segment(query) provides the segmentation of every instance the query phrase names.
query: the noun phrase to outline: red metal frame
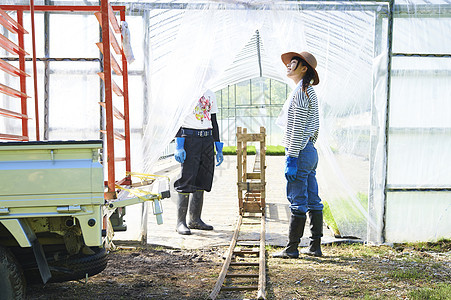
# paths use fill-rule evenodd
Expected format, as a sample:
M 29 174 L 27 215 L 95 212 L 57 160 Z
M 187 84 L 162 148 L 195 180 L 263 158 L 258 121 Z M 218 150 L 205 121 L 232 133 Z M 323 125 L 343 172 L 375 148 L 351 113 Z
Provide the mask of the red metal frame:
M 80 6 L 58 5 L 37 5 L 33 7 L 35 11 L 46 12 L 58 12 L 56 11 L 65 12 L 69 11 L 72 12 L 78 11 L 79 12 L 96 12 L 100 11 L 100 6 Z M 29 11 L 30 7 L 27 5 L 0 5 L 0 8 L 6 11 L 10 11 L 12 10 L 19 11 L 17 10 L 25 11 Z M 125 6 L 111 6 L 114 11 L 118 11 L 125 10 Z
M 121 21 L 125 21 L 125 6 L 113 6 L 109 5 L 108 0 L 101 0 L 101 6 L 74 6 L 42 5 L 34 6 L 32 0 L 30 6 L 22 5 L 0 5 L 0 9 L 9 11 L 13 10 L 17 11 L 18 23 L 23 27 L 23 11 L 31 10 L 32 18 L 32 25 L 34 28 L 34 12 L 54 12 L 58 11 L 63 12 L 71 11 L 86 12 L 101 12 L 101 18 L 100 22 L 102 29 L 102 34 L 104 70 L 102 75 L 104 80 L 105 92 L 106 129 L 107 151 L 107 156 L 104 161 L 107 165 L 108 178 L 106 182 L 107 190 L 105 193 L 105 199 L 111 199 L 116 197 L 115 186 L 116 182 L 115 177 L 115 161 L 125 161 L 127 174 L 131 171 L 130 148 L 129 100 L 128 91 L 128 77 L 127 60 L 121 48 L 122 64 L 123 88 L 122 95 L 124 99 L 124 112 L 123 112 L 125 136 L 121 135 L 114 131 L 113 116 L 121 113 L 113 107 L 112 98 L 112 92 L 115 88 L 115 84 L 111 78 L 112 62 L 112 58 L 110 48 L 110 39 L 115 38 L 111 31 L 109 23 L 111 22 L 116 33 L 120 33 L 117 20 L 113 13 L 115 11 L 119 11 Z M 114 141 L 115 135 L 125 139 L 125 158 L 115 158 L 114 153 Z M 25 71 L 25 54 L 19 54 L 19 62 L 20 70 Z M 22 122 L 23 136 L 28 137 L 27 118 L 23 118 Z M 127 175 L 117 183 L 126 185 L 131 185 L 131 175 Z M 25 93 L 26 89 L 25 82 L 25 76 L 20 76 L 20 80 L 21 92 Z M 26 97 L 21 97 L 22 101 L 22 114 L 26 116 Z M 24 42 L 23 33 L 19 35 L 19 47 L 23 48 Z M 35 79 L 35 96 L 37 102 L 37 83 Z M 36 59 L 33 55 L 33 63 L 36 64 Z M 36 119 L 38 115 L 36 102 Z M 34 38 L 33 40 L 33 47 L 35 47 Z M 39 129 L 38 124 L 35 128 Z
M 25 97 L 21 97 L 21 106 L 22 114 L 27 115 L 27 98 Z M 22 135 L 28 137 L 28 124 L 27 119 L 22 119 Z M 19 54 L 19 67 L 24 73 L 25 71 L 25 54 L 21 53 L 23 54 Z M 20 76 L 20 88 L 22 93 L 26 94 L 26 77 L 24 76 Z M 23 28 L 23 10 L 18 10 L 17 13 L 18 22 Z M 19 46 L 24 49 L 24 37 L 23 33 L 18 35 Z M 37 126 L 38 128 L 38 124 L 36 124 Z
M 0 9 L 0 23 L 4 26 L 11 32 L 17 33 L 20 32 L 27 34 L 29 33 L 24 29 L 22 25 L 19 24 L 4 11 L 5 10 Z
M 32 49 L 33 57 L 32 61 L 33 65 L 33 72 L 34 86 L 35 104 L 35 108 L 36 130 L 36 140 L 38 141 L 40 140 L 39 127 L 39 118 L 38 99 L 37 78 L 36 52 L 35 37 L 35 30 L 34 9 L 34 0 L 30 0 L 31 23 L 32 31 Z
M 101 21 L 103 49 L 104 54 L 103 58 L 104 68 L 103 72 L 105 87 L 106 123 L 107 154 L 107 161 L 108 167 L 107 171 L 108 175 L 108 190 L 105 194 L 106 199 L 111 199 L 115 198 L 115 173 L 114 162 L 115 164 L 114 157 L 114 137 L 113 114 L 111 74 L 110 51 L 110 34 L 109 30 L 108 1 L 102 0 L 100 9 L 101 13 Z
M 0 60 L 0 69 L 4 71 L 13 76 L 19 77 L 18 76 L 22 75 L 26 77 L 27 77 L 31 76 L 21 70 L 11 65 L 5 61 L 1 59 Z
M 28 96 L 22 92 L 14 89 L 8 86 L 4 85 L 0 83 L 0 92 L 1 92 L 5 94 L 13 97 L 22 98 L 22 97 L 29 98 L 29 96 Z
M 20 78 L 20 91 L 0 83 L 0 92 L 1 92 L 9 96 L 16 97 L 21 99 L 21 113 L 15 112 L 8 110 L 2 109 L 0 114 L 5 117 L 21 119 L 22 125 L 22 135 L 0 134 L 0 140 L 12 140 L 25 141 L 29 140 L 28 133 L 27 99 L 29 97 L 26 93 L 26 79 L 29 75 L 25 73 L 25 57 L 28 53 L 24 49 L 24 34 L 28 33 L 23 27 L 23 11 L 19 10 L 17 12 L 17 21 L 10 17 L 4 10 L 0 10 L 0 24 L 6 28 L 11 32 L 18 35 L 18 41 L 19 45 L 17 45 L 2 35 L 0 35 L 0 41 L 1 47 L 5 49 L 11 53 L 19 56 L 19 61 L 20 69 L 17 68 L 2 60 L 0 63 L 0 69 L 13 76 Z
M 124 105 L 125 127 L 124 129 L 126 133 L 125 147 L 126 167 L 127 172 L 131 172 L 131 167 L 130 154 L 131 156 L 130 147 L 130 133 L 129 110 L 129 102 L 128 79 L 128 66 L 126 58 L 124 53 L 122 53 L 122 58 L 123 74 L 125 74 L 123 77 L 123 89 Z M 125 9 L 120 11 L 120 15 L 121 21 L 125 21 Z M 126 184 L 131 185 L 132 182 L 130 174 L 126 177 L 127 181 Z M 120 39 L 123 39 L 122 35 Z

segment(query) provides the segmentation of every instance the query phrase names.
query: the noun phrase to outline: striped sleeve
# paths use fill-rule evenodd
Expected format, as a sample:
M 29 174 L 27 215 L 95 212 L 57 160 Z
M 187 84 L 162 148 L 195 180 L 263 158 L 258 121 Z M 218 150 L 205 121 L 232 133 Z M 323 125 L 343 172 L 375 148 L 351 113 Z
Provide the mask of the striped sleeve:
M 297 97 L 294 98 L 288 114 L 288 120 L 286 136 L 288 143 L 288 155 L 292 157 L 298 157 L 301 148 L 303 137 L 303 128 L 305 128 L 308 112 L 308 106 L 303 105 L 302 97 L 298 93 Z
M 319 126 L 318 105 L 316 95 L 311 85 L 307 90 L 307 94 L 300 89 L 293 97 L 288 113 L 288 120 L 283 143 L 287 149 L 287 154 L 292 157 L 298 157 L 300 151 L 304 149 L 310 138 L 315 142 L 318 135 Z

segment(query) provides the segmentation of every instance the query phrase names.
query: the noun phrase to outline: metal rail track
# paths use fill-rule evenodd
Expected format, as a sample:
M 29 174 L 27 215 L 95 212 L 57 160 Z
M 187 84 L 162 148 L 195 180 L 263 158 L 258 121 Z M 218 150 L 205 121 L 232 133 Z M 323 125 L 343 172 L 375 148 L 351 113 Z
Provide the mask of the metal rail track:
M 240 291 L 257 291 L 257 299 L 266 299 L 266 262 L 265 235 L 266 231 L 265 226 L 265 175 L 266 163 L 265 165 L 266 144 L 265 140 L 266 132 L 264 127 L 260 127 L 260 133 L 247 133 L 247 128 L 237 127 L 237 180 L 239 211 L 239 215 L 229 248 L 224 256 L 225 260 L 217 281 L 213 290 L 209 296 L 210 299 L 217 299 L 219 294 L 226 295 L 227 292 Z M 260 143 L 255 159 L 252 172 L 248 172 L 247 165 L 247 142 L 256 142 Z M 251 237 L 247 236 L 243 225 L 250 225 L 250 229 Z M 259 238 L 255 238 L 256 229 L 254 225 L 260 225 Z M 249 248 L 249 243 L 255 245 L 259 248 Z M 258 283 L 255 282 L 258 277 Z
M 266 299 L 266 273 L 265 224 L 265 216 L 247 216 L 239 215 L 232 239 L 228 249 L 224 256 L 225 258 L 223 266 L 213 290 L 209 296 L 209 299 L 217 299 L 218 295 L 228 292 L 239 291 L 257 291 L 257 299 Z M 247 225 L 253 226 L 260 225 L 260 235 L 259 239 L 244 236 L 240 233 L 241 227 Z M 258 249 L 248 247 L 253 243 L 258 243 Z M 258 277 L 258 284 L 256 284 L 256 279 Z

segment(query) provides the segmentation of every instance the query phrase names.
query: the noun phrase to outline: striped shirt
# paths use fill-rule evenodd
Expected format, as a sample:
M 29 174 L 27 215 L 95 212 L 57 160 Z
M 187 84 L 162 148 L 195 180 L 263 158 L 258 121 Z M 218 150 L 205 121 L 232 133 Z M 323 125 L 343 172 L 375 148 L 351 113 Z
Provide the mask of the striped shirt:
M 319 118 L 318 103 L 315 91 L 311 85 L 307 89 L 307 94 L 300 89 L 293 95 L 288 111 L 288 119 L 285 132 L 282 143 L 285 148 L 287 148 L 287 154 L 292 157 L 298 157 L 300 151 L 304 149 L 310 138 L 314 144 L 318 138 L 319 126 Z

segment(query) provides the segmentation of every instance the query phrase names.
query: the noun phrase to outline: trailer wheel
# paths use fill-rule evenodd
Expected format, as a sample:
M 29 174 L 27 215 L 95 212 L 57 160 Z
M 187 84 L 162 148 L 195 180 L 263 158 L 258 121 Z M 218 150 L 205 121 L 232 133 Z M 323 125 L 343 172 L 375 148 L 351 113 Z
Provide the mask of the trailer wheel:
M 52 276 L 48 282 L 54 282 L 52 283 L 83 279 L 87 273 L 89 277 L 97 274 L 104 270 L 107 265 L 108 260 L 107 251 L 103 248 L 91 248 L 96 252 L 92 255 L 87 255 L 79 254 L 56 261 L 48 261 Z M 37 283 L 41 282 L 39 272 L 36 268 L 27 272 L 26 278 L 30 282 Z
M 24 299 L 26 291 L 25 290 L 26 285 L 25 280 L 22 269 L 16 259 L 10 251 L 5 248 L 0 246 L 0 299 Z

